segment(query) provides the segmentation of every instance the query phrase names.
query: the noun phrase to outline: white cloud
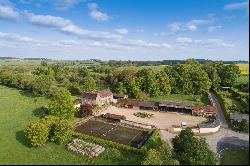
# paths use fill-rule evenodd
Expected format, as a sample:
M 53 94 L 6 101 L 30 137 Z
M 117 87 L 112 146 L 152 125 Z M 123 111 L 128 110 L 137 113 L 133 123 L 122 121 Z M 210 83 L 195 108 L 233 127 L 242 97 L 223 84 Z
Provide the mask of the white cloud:
M 36 24 L 48 26 L 61 27 L 63 27 L 74 24 L 69 20 L 59 17 L 48 15 L 36 15 L 32 13 L 26 12 L 25 13 L 29 21 L 30 22 Z
M 9 19 L 18 19 L 19 15 L 20 14 L 11 7 L 9 6 L 0 6 L 0 18 Z
M 32 4 L 32 3 L 39 6 L 36 7 L 40 7 L 43 4 L 47 5 L 51 5 L 56 9 L 62 10 L 66 10 L 72 8 L 76 5 L 80 3 L 80 2 L 84 2 L 86 0 L 19 0 L 20 3 L 27 4 Z
M 152 48 L 164 49 L 168 49 L 172 48 L 172 46 L 166 43 L 155 43 L 147 42 L 143 40 L 132 40 L 130 39 L 126 41 L 121 44 L 133 47 L 137 47 Z
M 35 39 L 31 37 L 19 35 L 15 33 L 10 33 L 0 32 L 0 41 L 6 42 L 10 42 L 9 45 L 15 45 L 21 48 L 23 48 L 20 46 L 24 46 L 28 45 L 32 47 L 30 48 L 37 47 L 49 47 L 56 48 L 54 47 L 66 48 L 74 46 L 77 46 L 81 44 L 80 42 L 73 40 L 64 40 L 57 42 L 52 41 L 42 40 Z M 1 42 L 2 46 L 7 45 L 7 44 L 2 43 Z
M 10 41 L 16 41 L 28 43 L 44 43 L 47 41 L 41 40 L 41 41 L 34 39 L 30 37 L 25 36 L 21 36 L 14 33 L 8 33 L 0 32 L 0 39 L 2 39 Z
M 213 32 L 222 28 L 222 26 L 209 26 L 207 30 L 209 32 Z
M 189 44 L 193 42 L 192 38 L 184 37 L 178 37 L 176 40 L 177 43 L 185 44 Z
M 95 47 L 103 48 L 108 49 L 124 50 L 132 50 L 133 48 L 129 46 L 126 46 L 115 43 L 102 42 L 98 41 L 94 41 L 94 42 L 88 44 L 88 46 Z
M 90 10 L 89 14 L 91 17 L 92 18 L 98 21 L 106 21 L 112 18 L 107 14 L 98 10 L 98 5 L 95 3 L 88 3 L 88 7 Z
M 74 40 L 63 40 L 60 42 L 64 45 L 76 45 L 80 44 L 80 43 Z
M 145 32 L 144 31 L 144 29 L 136 29 L 136 32 L 141 33 Z
M 215 38 L 202 40 L 198 39 L 199 40 L 195 39 L 195 40 L 191 38 L 187 37 L 178 37 L 176 40 L 177 43 L 183 46 L 189 46 L 198 47 L 202 47 L 210 49 L 223 48 L 231 48 L 235 47 L 235 45 L 230 43 L 226 43 L 224 40 Z
M 96 10 L 98 7 L 99 6 L 95 3 L 88 3 L 87 5 L 90 10 Z
M 126 28 L 123 28 L 119 29 L 115 29 L 114 31 L 119 34 L 125 35 L 128 34 L 128 30 Z
M 249 2 L 247 1 L 245 2 L 233 3 L 225 5 L 224 8 L 226 10 L 233 10 L 248 9 L 249 7 Z
M 199 20 L 195 19 L 187 22 L 174 22 L 170 24 L 167 26 L 168 32 L 167 34 L 174 34 L 180 32 L 196 31 L 197 30 L 199 25 L 207 24 L 211 21 L 207 20 Z
M 33 24 L 46 26 L 56 28 L 56 30 L 58 30 L 64 33 L 65 33 L 78 36 L 79 37 L 89 39 L 95 39 L 104 40 L 102 39 L 111 40 L 119 40 L 123 37 L 121 35 L 112 33 L 110 32 L 104 32 L 92 31 L 84 29 L 76 25 L 71 21 L 67 19 L 61 18 L 63 17 L 59 17 L 48 15 L 36 15 L 32 13 L 26 12 L 25 13 L 29 22 Z
M 98 21 L 106 21 L 110 19 L 110 17 L 105 13 L 95 10 L 91 11 L 89 14 L 91 17 L 92 18 Z

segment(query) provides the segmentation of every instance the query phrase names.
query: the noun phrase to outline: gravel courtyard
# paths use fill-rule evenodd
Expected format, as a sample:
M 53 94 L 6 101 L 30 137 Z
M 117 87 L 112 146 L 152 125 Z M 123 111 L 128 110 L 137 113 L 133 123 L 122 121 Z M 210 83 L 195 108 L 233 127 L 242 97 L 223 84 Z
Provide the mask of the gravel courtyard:
M 106 110 L 101 112 L 99 115 L 105 113 L 109 113 L 126 116 L 126 119 L 131 121 L 148 124 L 153 125 L 154 125 L 158 128 L 162 129 L 166 129 L 170 127 L 172 127 L 172 125 L 180 125 L 182 121 L 183 122 L 186 122 L 188 126 L 197 126 L 197 124 L 207 120 L 203 117 L 194 116 L 172 112 L 165 112 L 153 111 L 145 110 L 133 109 L 119 108 L 112 106 L 111 106 L 106 109 Z M 150 118 L 142 118 L 134 116 L 133 114 L 137 112 L 146 112 L 154 115 Z

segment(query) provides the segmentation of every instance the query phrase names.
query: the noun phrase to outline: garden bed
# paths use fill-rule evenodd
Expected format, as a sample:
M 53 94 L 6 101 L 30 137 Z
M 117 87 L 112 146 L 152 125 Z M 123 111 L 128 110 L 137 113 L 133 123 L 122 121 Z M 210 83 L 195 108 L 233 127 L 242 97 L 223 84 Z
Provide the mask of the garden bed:
M 105 121 L 94 119 L 92 119 L 88 121 L 77 126 L 76 125 L 76 130 L 77 132 L 93 136 L 122 144 L 128 145 L 134 147 L 139 148 L 139 144 L 141 147 L 141 142 L 142 142 L 149 131 L 133 127 L 127 127 L 119 124 L 109 123 Z
M 67 148 L 72 151 L 78 153 L 78 154 L 87 156 L 92 158 L 100 155 L 105 149 L 105 148 L 99 145 L 92 143 L 86 142 L 80 139 L 76 138 L 77 139 L 73 139 L 68 145 L 67 143 Z
M 149 118 L 153 116 L 153 114 L 151 114 L 144 112 L 137 112 L 133 114 L 134 116 L 142 118 Z

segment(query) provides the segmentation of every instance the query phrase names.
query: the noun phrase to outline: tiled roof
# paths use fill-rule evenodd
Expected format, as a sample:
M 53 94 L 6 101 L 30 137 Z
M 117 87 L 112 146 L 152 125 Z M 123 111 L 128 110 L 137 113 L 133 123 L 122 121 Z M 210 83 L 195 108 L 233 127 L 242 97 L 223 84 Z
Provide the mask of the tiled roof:
M 90 99 L 95 100 L 97 96 L 97 93 L 95 92 L 85 92 L 82 94 L 82 98 L 86 98 Z
M 100 91 L 99 93 L 100 97 L 107 97 L 113 95 L 113 93 L 109 91 Z
M 158 106 L 157 102 L 147 101 L 141 101 L 140 103 L 139 101 L 139 106 L 142 107 L 158 107 Z

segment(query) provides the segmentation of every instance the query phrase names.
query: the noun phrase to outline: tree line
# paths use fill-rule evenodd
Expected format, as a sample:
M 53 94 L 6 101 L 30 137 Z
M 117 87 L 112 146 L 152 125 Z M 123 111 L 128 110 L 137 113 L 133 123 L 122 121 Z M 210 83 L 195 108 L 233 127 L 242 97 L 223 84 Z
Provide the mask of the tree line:
M 31 91 L 34 95 L 50 95 L 55 87 L 63 87 L 69 90 L 73 94 L 80 94 L 85 91 L 89 91 L 105 89 L 110 89 L 114 92 L 128 95 L 131 98 L 139 98 L 145 96 L 155 97 L 170 94 L 183 94 L 200 95 L 205 93 L 212 89 L 217 89 L 223 86 L 235 86 L 240 75 L 239 67 L 233 64 L 226 65 L 221 62 L 209 62 L 202 64 L 193 59 L 187 59 L 184 64 L 167 65 L 161 70 L 154 70 L 154 67 L 136 68 L 138 67 L 128 67 L 122 68 L 105 65 L 85 67 L 74 65 L 69 65 L 62 63 L 47 64 L 46 61 L 42 61 L 41 65 L 31 69 L 25 66 L 20 67 L 6 66 L 0 68 L 0 83 L 7 86 L 19 88 L 27 91 Z

